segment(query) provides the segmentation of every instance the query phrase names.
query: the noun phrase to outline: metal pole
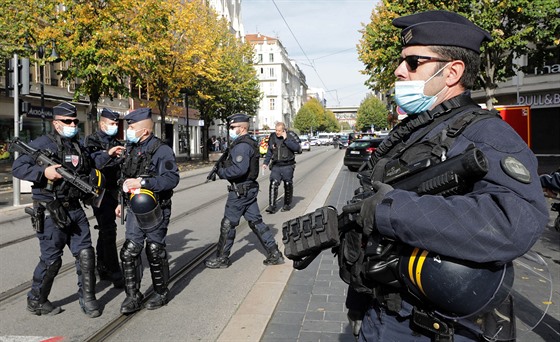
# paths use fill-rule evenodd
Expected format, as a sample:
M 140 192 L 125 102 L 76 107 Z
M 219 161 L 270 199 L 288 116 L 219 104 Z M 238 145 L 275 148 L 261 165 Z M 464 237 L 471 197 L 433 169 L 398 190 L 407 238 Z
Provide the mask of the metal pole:
M 190 139 L 190 135 L 189 118 L 189 110 L 188 95 L 188 91 L 185 92 L 186 112 L 186 135 L 187 139 L 186 143 L 187 155 L 186 157 L 187 161 L 191 161 Z
M 41 108 L 42 128 L 42 135 L 46 134 L 45 116 L 44 111 L 45 106 L 44 85 L 44 65 L 40 65 L 40 88 Z
M 14 87 L 13 91 L 14 99 L 14 138 L 20 137 L 19 136 L 19 80 L 18 56 L 14 53 L 13 60 L 14 71 L 13 72 L 13 83 Z M 20 206 L 20 180 L 17 178 L 12 176 L 13 187 L 13 206 Z M 14 162 L 18 157 L 19 153 L 16 151 L 14 151 Z

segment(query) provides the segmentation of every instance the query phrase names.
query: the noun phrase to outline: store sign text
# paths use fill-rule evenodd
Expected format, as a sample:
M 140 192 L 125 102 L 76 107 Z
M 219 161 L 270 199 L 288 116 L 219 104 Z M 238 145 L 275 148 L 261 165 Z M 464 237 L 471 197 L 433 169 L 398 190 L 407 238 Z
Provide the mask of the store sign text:
M 532 94 L 526 95 L 519 95 L 517 102 L 518 105 L 529 105 L 535 107 L 553 107 L 560 106 L 560 92 L 558 93 Z

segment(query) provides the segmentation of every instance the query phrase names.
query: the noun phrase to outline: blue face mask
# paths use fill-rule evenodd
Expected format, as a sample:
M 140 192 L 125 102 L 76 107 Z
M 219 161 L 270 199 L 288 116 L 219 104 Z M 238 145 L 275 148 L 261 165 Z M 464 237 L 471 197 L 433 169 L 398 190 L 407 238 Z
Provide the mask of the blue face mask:
M 66 138 L 73 138 L 78 132 L 78 127 L 74 126 L 64 126 L 62 130 L 62 131 L 61 135 Z
M 104 132 L 108 135 L 110 136 L 114 136 L 117 132 L 118 130 L 118 126 L 116 125 L 106 125 L 107 128 L 106 129 Z
M 131 129 L 127 129 L 126 134 L 126 138 L 128 142 L 133 143 L 138 143 L 140 139 L 140 137 L 136 136 L 136 132 L 138 131 Z
M 438 96 L 446 87 L 442 88 L 436 95 L 430 96 L 424 94 L 424 88 L 426 83 L 427 83 L 442 71 L 448 64 L 445 65 L 426 81 L 395 81 L 395 101 L 399 107 L 405 111 L 408 115 L 417 114 L 430 109 L 436 101 Z
M 235 127 L 234 129 L 230 129 L 229 131 L 229 135 L 232 140 L 235 140 L 238 136 L 239 138 L 239 134 L 237 134 L 237 130 Z

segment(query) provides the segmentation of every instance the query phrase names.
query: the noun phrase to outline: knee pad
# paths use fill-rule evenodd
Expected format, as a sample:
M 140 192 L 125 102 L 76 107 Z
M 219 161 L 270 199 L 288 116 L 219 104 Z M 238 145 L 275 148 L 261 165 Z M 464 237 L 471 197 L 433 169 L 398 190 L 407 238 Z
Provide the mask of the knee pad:
M 149 241 L 148 241 L 146 245 L 146 253 L 149 260 L 154 260 L 162 258 L 165 258 L 167 255 L 165 247 L 161 244 Z
M 280 185 L 280 181 L 276 180 L 272 180 L 271 183 L 271 187 L 275 189 L 278 189 Z
M 224 217 L 221 222 L 221 227 L 220 231 L 223 233 L 227 233 L 230 229 L 234 229 L 236 226 L 230 220 L 225 217 Z
M 130 240 L 126 240 L 120 252 L 120 256 L 122 261 L 129 261 L 133 260 L 137 258 L 141 252 L 143 248 L 143 246 L 134 242 Z
M 78 257 L 80 264 L 82 268 L 86 268 L 88 269 L 94 267 L 95 263 L 95 255 L 93 247 L 90 247 L 83 249 L 78 252 Z

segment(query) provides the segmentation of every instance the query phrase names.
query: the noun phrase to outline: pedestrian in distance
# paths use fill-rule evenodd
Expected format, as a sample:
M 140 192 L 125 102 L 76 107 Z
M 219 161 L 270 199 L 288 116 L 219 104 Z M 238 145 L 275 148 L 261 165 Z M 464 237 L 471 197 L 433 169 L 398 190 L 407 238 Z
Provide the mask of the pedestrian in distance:
M 119 113 L 104 107 L 101 113 L 97 131 L 85 138 L 84 144 L 99 170 L 103 173 L 105 180 L 105 193 L 99 207 L 93 207 L 93 212 L 98 224 L 94 227 L 99 233 L 96 246 L 97 270 L 100 280 L 111 281 L 116 288 L 124 288 L 124 280 L 120 265 L 116 243 L 117 233 L 117 228 L 115 210 L 118 204 L 120 168 L 124 147 L 116 137 L 119 126 Z M 113 147 L 115 152 L 113 156 L 108 153 Z
M 281 211 L 290 211 L 292 202 L 294 189 L 293 180 L 296 163 L 295 158 L 295 153 L 301 153 L 301 146 L 299 137 L 294 132 L 287 130 L 283 122 L 278 122 L 275 126 L 275 132 L 270 134 L 268 144 L 268 149 L 262 167 L 264 169 L 270 169 L 269 201 L 269 205 L 266 211 L 272 214 L 276 212 L 276 208 L 279 186 L 283 180 L 284 185 L 284 204 Z
M 456 341 L 515 340 L 515 318 L 513 314 L 511 296 L 504 292 L 504 300 L 487 307 L 481 306 L 481 312 L 460 314 L 464 308 L 477 302 L 479 294 L 468 290 L 472 284 L 488 289 L 495 284 L 472 277 L 464 278 L 460 287 L 426 298 L 437 284 L 445 284 L 448 279 L 443 271 L 426 274 L 436 262 L 458 265 L 447 258 L 480 265 L 489 270 L 504 270 L 510 275 L 511 262 L 528 251 L 539 238 L 549 218 L 537 172 L 537 159 L 523 140 L 494 112 L 481 109 L 470 97 L 469 93 L 479 76 L 481 44 L 492 40 L 491 35 L 461 15 L 446 11 L 427 11 L 393 19 L 393 25 L 401 29 L 402 52 L 396 72 L 395 101 L 408 115 L 390 134 L 373 154 L 369 162 L 373 193 L 357 206 L 350 204 L 342 211 L 357 213 L 363 239 L 356 242 L 343 237 L 341 256 L 341 273 L 352 288 L 347 298 L 348 315 L 353 331 L 360 341 Z M 464 192 L 447 196 L 424 194 L 392 187 L 386 180 L 390 175 L 385 171 L 397 163 L 403 168 L 429 158 L 436 164 L 459 155 L 474 145 L 485 157 L 487 172 L 469 185 Z M 403 271 L 401 276 L 383 278 L 376 267 L 394 258 L 384 253 L 378 263 L 375 245 L 364 252 L 365 240 L 375 244 L 379 239 L 408 250 L 430 253 L 425 259 L 411 253 L 409 260 L 425 260 L 422 268 L 411 274 Z M 449 304 L 444 315 L 436 306 Z M 360 268 L 364 270 L 363 276 L 353 277 Z M 361 250 L 365 258 L 354 257 Z M 497 288 L 502 289 L 506 279 Z
M 145 246 L 154 292 L 144 306 L 149 310 L 158 309 L 168 303 L 169 266 L 166 249 L 166 237 L 171 214 L 171 201 L 173 190 L 179 183 L 179 174 L 175 156 L 171 148 L 153 134 L 154 123 L 151 117 L 151 108 L 139 108 L 125 116 L 128 126 L 126 133 L 127 145 L 126 154 L 121 168 L 122 172 L 121 183 L 122 183 L 121 200 L 116 209 L 116 216 L 126 215 L 125 240 L 120 253 L 125 282 L 126 297 L 121 306 L 121 313 L 129 314 L 142 309 L 144 297 L 140 290 L 142 271 L 141 253 Z
M 229 135 L 232 140 L 227 157 L 217 171 L 218 178 L 229 180 L 228 195 L 225 210 L 220 226 L 220 234 L 218 239 L 216 256 L 205 261 L 206 268 L 227 268 L 232 264 L 229 258 L 236 234 L 236 228 L 239 224 L 242 216 L 247 220 L 249 226 L 265 249 L 268 257 L 263 261 L 264 265 L 276 265 L 284 263 L 284 259 L 272 232 L 268 226 L 263 221 L 258 204 L 257 199 L 259 184 L 256 180 L 259 173 L 259 156 L 258 143 L 248 135 L 250 116 L 243 114 L 235 114 L 228 117 L 229 129 Z
M 57 169 L 63 167 L 80 179 L 89 179 L 94 165 L 84 146 L 79 141 L 77 111 L 75 106 L 69 103 L 61 103 L 53 108 L 53 132 L 39 137 L 28 145 L 38 150 L 48 152 L 59 164 L 46 167 L 36 163 L 32 156 L 23 154 L 13 163 L 13 177 L 33 182 L 32 192 L 34 219 L 34 225 L 40 248 L 40 259 L 34 271 L 31 288 L 27 295 L 27 310 L 36 315 L 55 315 L 61 312 L 61 308 L 51 303 L 48 298 L 55 279 L 62 265 L 63 247 L 68 246 L 74 258 L 78 277 L 78 296 L 81 309 L 89 317 L 97 317 L 101 315 L 101 307 L 96 298 L 95 253 L 92 244 L 89 223 L 82 204 L 89 203 L 91 197 L 64 179 Z M 112 149 L 107 153 L 115 155 L 117 149 Z

